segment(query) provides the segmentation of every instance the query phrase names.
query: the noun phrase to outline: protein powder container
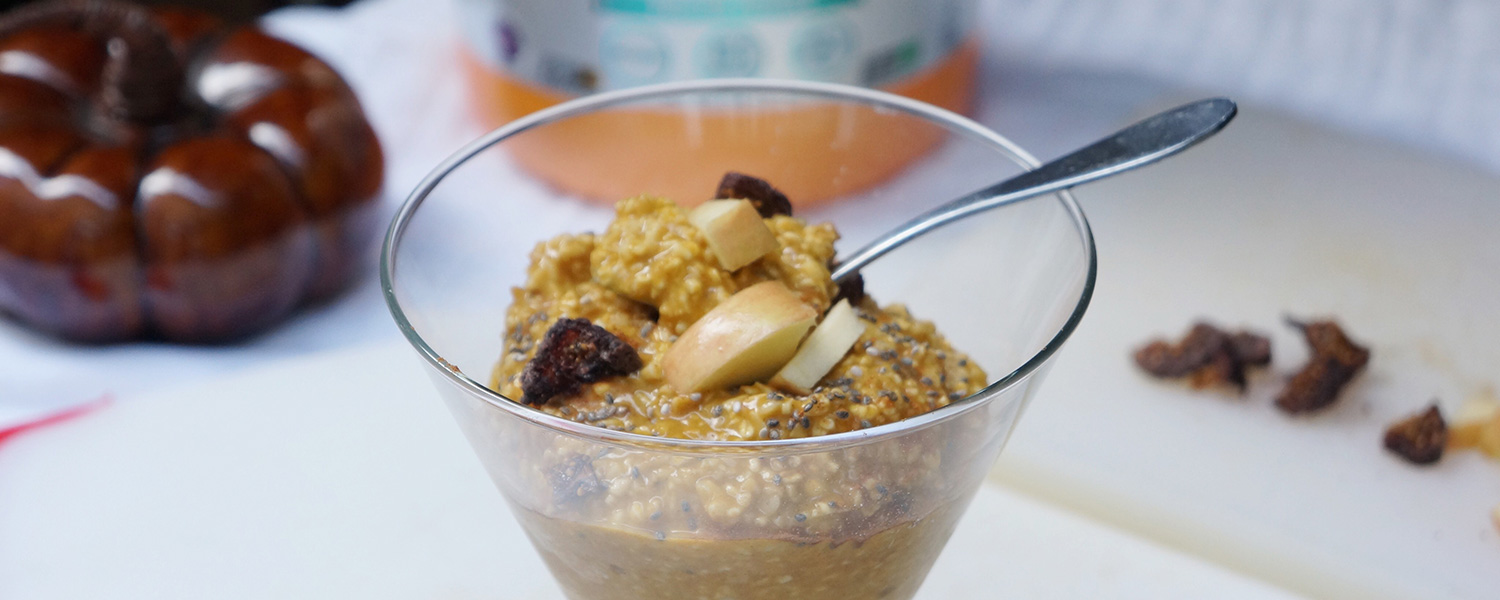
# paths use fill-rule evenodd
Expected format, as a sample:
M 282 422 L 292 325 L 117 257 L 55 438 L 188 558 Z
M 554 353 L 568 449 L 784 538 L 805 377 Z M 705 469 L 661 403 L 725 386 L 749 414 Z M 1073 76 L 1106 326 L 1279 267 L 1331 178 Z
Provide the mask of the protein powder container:
M 603 91 L 687 79 L 746 77 L 814 80 L 879 88 L 960 112 L 969 109 L 979 51 L 973 32 L 975 0 L 456 0 L 465 38 L 462 52 L 475 112 L 487 126 L 498 126 L 529 113 L 566 100 Z M 589 198 L 609 202 L 633 193 L 693 194 L 685 189 L 633 189 L 610 183 L 628 174 L 599 172 L 598 166 L 580 182 L 582 161 L 589 159 L 585 140 L 554 140 L 531 143 L 521 163 L 549 181 Z M 936 140 L 914 140 L 893 163 L 890 149 L 881 149 L 882 159 L 865 166 L 844 156 L 837 167 L 845 182 L 834 186 L 803 175 L 804 181 L 780 182 L 798 204 L 808 204 L 853 191 L 889 175 L 875 172 L 850 178 L 850 169 L 890 170 L 931 150 Z M 817 140 L 807 140 L 800 160 L 817 160 Z M 732 151 L 727 148 L 706 147 L 694 149 L 698 157 Z M 795 127 L 798 115 L 784 114 L 780 127 Z M 606 121 L 587 135 L 613 135 Z M 677 200 L 690 204 L 705 198 L 682 197 Z M 827 119 L 814 111 L 806 118 Z

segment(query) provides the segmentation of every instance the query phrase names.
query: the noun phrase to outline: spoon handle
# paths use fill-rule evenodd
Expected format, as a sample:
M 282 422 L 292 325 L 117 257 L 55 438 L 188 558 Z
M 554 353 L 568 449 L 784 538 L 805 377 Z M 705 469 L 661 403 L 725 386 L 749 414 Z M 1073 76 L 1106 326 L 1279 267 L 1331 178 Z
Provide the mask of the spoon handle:
M 839 263 L 831 276 L 839 282 L 892 249 L 935 228 L 973 214 L 1110 176 L 1151 163 L 1181 151 L 1221 130 L 1236 115 L 1237 105 L 1227 98 L 1211 98 L 1184 105 L 1152 116 L 1081 149 L 1031 170 L 946 203 L 920 215 L 873 241 Z

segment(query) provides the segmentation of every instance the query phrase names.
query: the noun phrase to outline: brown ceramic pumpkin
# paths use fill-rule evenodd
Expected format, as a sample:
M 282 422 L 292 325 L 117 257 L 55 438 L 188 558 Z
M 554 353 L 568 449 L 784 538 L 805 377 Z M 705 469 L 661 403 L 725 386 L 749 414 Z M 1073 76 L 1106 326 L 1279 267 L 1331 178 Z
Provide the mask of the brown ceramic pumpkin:
M 0 18 L 0 311 L 31 326 L 72 340 L 107 341 L 150 336 L 185 342 L 224 341 L 259 331 L 287 315 L 299 303 L 326 297 L 340 289 L 360 266 L 377 230 L 376 207 L 384 164 L 379 144 L 350 88 L 329 66 L 302 49 L 249 27 L 227 28 L 212 17 L 182 10 L 149 8 L 107 0 L 31 4 Z

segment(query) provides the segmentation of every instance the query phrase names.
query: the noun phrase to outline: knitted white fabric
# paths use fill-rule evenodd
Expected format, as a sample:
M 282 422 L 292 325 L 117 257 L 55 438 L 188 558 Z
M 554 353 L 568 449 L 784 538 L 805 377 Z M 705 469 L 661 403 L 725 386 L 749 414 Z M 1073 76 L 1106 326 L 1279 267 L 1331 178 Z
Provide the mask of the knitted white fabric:
M 1500 171 L 1500 2 L 1488 0 L 987 0 L 980 5 L 986 42 L 1005 56 L 1043 66 L 1091 67 L 1140 73 L 1174 83 L 1281 107 L 1319 121 L 1459 155 Z

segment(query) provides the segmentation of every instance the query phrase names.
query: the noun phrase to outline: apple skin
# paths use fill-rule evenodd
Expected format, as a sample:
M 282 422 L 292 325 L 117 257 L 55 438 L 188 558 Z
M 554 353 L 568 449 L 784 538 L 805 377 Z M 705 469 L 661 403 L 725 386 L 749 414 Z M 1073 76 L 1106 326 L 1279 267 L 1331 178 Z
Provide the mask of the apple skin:
M 865 323 L 855 314 L 847 300 L 840 300 L 824 317 L 790 360 L 771 381 L 772 385 L 800 394 L 807 394 L 849 350 L 865 332 Z
M 777 249 L 779 244 L 774 234 L 766 225 L 752 203 L 746 200 L 730 199 L 705 202 L 692 210 L 687 219 L 703 232 L 708 241 L 710 248 L 724 269 L 734 271 Z
M 663 361 L 663 370 L 668 383 L 680 392 L 689 393 L 721 389 L 770 378 L 795 354 L 799 343 L 818 317 L 817 312 L 779 281 L 767 281 L 745 288 L 718 305 L 687 329 L 666 352 Z

